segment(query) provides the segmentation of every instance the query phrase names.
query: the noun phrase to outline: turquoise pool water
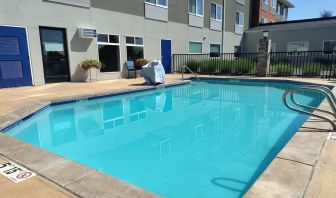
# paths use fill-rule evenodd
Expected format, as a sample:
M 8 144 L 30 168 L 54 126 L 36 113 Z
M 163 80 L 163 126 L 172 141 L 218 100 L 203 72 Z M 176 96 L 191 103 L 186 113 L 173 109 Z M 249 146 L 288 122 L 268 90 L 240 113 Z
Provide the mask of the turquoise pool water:
M 264 170 L 307 118 L 307 116 L 298 114 L 287 109 L 282 102 L 281 97 L 285 90 L 296 85 L 287 83 L 241 81 L 204 81 L 190 84 L 98 99 L 81 101 L 74 103 L 52 106 L 40 112 L 16 126 L 10 129 L 5 133 L 46 150 L 60 155 L 165 197 L 178 198 L 194 198 L 241 197 Z M 323 98 L 312 97 L 310 93 L 303 93 L 298 96 L 298 100 L 317 106 Z

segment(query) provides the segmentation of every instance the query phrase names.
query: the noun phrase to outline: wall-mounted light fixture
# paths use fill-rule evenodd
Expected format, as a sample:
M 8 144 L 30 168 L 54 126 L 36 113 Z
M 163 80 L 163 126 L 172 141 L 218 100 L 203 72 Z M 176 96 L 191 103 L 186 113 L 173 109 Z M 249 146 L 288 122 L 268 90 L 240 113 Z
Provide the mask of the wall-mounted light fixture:
M 269 31 L 263 31 L 262 34 L 263 34 L 263 38 L 266 39 L 269 37 Z

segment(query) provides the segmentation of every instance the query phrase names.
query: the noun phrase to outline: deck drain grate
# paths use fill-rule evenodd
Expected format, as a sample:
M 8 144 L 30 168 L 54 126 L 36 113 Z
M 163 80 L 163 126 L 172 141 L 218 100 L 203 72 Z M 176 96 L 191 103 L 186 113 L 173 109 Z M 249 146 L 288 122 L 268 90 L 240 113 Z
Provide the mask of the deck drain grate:
M 336 132 L 331 132 L 328 137 L 328 140 L 336 140 Z

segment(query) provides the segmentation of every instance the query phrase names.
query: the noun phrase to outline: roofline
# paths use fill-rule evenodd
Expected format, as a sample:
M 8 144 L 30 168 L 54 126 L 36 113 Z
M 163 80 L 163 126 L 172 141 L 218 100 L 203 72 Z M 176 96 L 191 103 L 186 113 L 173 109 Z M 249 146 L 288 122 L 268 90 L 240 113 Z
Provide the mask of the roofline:
M 283 4 L 289 8 L 295 8 L 295 5 L 290 2 L 287 0 L 279 0 L 277 1 Z
M 300 20 L 285 21 L 281 22 L 267 23 L 263 24 L 259 24 L 259 26 L 270 26 L 275 25 L 288 24 L 299 23 L 308 22 L 325 21 L 332 20 L 336 20 L 336 16 L 332 16 L 334 17 L 317 18 L 306 19 Z

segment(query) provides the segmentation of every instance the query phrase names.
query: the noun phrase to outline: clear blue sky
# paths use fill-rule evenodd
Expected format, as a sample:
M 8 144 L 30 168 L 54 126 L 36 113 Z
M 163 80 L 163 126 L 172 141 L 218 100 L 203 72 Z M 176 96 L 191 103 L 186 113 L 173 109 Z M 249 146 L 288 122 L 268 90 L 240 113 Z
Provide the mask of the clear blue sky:
M 320 12 L 325 9 L 327 10 L 331 10 L 333 11 L 333 15 L 336 16 L 336 0 L 290 0 L 288 1 L 292 2 L 295 6 L 296 7 L 289 10 L 289 15 L 288 20 L 293 20 L 311 18 L 316 18 L 320 17 Z

